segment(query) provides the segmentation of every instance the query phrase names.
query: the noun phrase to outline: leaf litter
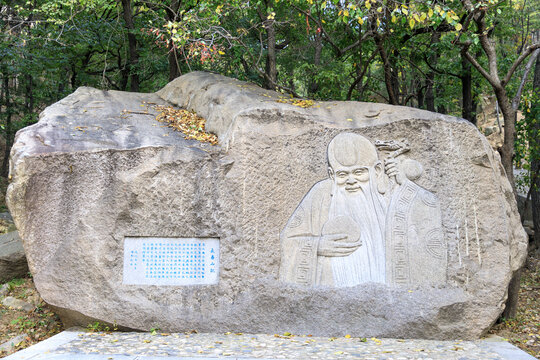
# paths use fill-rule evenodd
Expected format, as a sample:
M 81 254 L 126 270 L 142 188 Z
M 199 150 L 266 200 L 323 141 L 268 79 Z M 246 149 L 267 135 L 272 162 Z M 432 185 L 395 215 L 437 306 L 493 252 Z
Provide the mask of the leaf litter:
M 210 133 L 205 130 L 206 119 L 199 116 L 194 112 L 183 109 L 176 109 L 170 106 L 155 105 L 153 108 L 159 112 L 156 118 L 157 121 L 168 124 L 167 126 L 183 133 L 185 139 L 192 140 L 196 140 L 202 142 L 206 142 L 212 145 L 218 145 L 218 139 L 217 135 Z

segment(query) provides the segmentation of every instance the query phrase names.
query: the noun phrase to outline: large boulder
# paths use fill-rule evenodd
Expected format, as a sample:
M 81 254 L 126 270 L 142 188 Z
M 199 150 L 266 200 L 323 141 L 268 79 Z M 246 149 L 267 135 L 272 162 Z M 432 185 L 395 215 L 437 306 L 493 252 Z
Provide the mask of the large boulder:
M 6 234 L 0 235 L 0 283 L 11 280 L 15 278 L 27 276 L 28 272 L 28 266 L 25 254 L 21 240 L 17 231 L 13 231 Z
M 39 122 L 18 132 L 11 156 L 11 178 L 6 200 L 23 240 L 34 282 L 43 299 L 71 319 L 93 318 L 135 329 L 147 330 L 157 327 L 165 331 L 246 332 L 297 333 L 330 336 L 344 335 L 407 338 L 478 338 L 492 325 L 504 308 L 508 283 L 525 260 L 527 239 L 520 222 L 516 203 L 499 158 L 479 131 L 466 120 L 411 108 L 361 102 L 295 102 L 275 92 L 218 75 L 196 72 L 180 77 L 155 94 L 139 94 L 83 88 L 43 111 Z M 220 136 L 217 147 L 191 140 L 155 121 L 152 104 L 172 105 L 192 110 L 207 119 L 207 129 Z

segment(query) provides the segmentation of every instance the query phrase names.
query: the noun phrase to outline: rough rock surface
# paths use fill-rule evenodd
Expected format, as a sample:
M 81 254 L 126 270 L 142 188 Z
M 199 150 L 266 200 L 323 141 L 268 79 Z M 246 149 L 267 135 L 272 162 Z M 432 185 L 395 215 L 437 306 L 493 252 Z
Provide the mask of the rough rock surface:
M 28 272 L 28 266 L 21 240 L 17 231 L 14 231 L 6 234 L 0 235 L 0 283 L 11 280 L 15 278 L 25 276 Z
M 2 305 L 13 308 L 18 310 L 22 310 L 28 312 L 33 310 L 34 308 L 35 307 L 31 304 L 19 299 L 9 296 L 5 297 L 2 301 Z
M 83 88 L 45 110 L 37 124 L 19 131 L 11 156 L 11 182 L 6 199 L 20 233 L 37 288 L 44 300 L 76 318 L 90 317 L 136 329 L 174 331 L 296 333 L 329 336 L 343 335 L 406 338 L 476 338 L 485 332 L 503 310 L 509 280 L 525 259 L 527 239 L 519 220 L 516 203 L 497 155 L 477 129 L 465 120 L 411 108 L 359 102 L 320 102 L 307 109 L 285 102 L 279 94 L 218 75 L 196 72 L 177 79 L 155 94 L 137 94 Z M 325 146 L 338 134 L 345 131 L 358 133 L 372 140 L 407 140 L 411 149 L 408 155 L 420 162 L 425 172 L 416 182 L 439 198 L 444 238 L 447 245 L 447 280 L 445 285 L 402 287 L 371 283 L 345 288 L 291 284 L 279 281 L 280 233 L 302 198 L 315 183 L 328 177 Z M 221 254 L 219 284 L 203 286 L 166 286 L 126 285 L 122 283 L 124 237 L 219 237 Z M 169 103 L 192 110 L 207 119 L 207 129 L 218 134 L 220 144 L 214 147 L 183 139 L 182 135 L 162 126 L 145 113 L 148 103 Z
M 8 283 L 7 283 L 0 286 L 0 298 L 2 298 L 8 294 L 10 290 L 10 287 Z

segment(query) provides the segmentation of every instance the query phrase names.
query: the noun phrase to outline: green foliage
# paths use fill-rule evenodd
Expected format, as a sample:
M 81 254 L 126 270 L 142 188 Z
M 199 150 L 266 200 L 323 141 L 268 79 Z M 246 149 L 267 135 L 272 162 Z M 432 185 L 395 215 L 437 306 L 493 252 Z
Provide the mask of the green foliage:
M 9 78 L 11 89 L 10 107 L 0 106 L 0 134 L 12 139 L 17 130 L 35 122 L 40 111 L 84 85 L 105 89 L 128 90 L 136 74 L 141 92 L 156 91 L 178 74 L 196 70 L 212 71 L 311 99 L 330 100 L 390 101 L 390 87 L 396 94 L 396 103 L 428 109 L 428 94 L 432 94 L 433 109 L 460 116 L 462 108 L 462 44 L 467 42 L 469 51 L 485 69 L 489 68 L 480 46 L 479 33 L 474 21 L 467 21 L 470 10 L 463 5 L 465 1 L 415 0 L 404 2 L 385 0 L 257 0 L 252 2 L 207 0 L 131 2 L 133 28 L 128 29 L 121 2 L 109 0 L 39 0 L 32 2 L 17 0 L 2 6 L 2 18 L 12 20 L 0 22 L 3 31 L 0 36 L 0 78 Z M 539 11 L 530 1 L 473 1 L 474 11 L 482 11 L 486 19 L 490 37 L 497 45 L 499 77 L 507 71 L 523 47 L 531 42 L 530 32 L 540 28 Z M 472 72 L 473 97 L 493 91 L 487 81 L 474 68 Z M 521 67 L 506 87 L 512 96 L 518 88 Z M 135 36 L 137 61 L 131 61 L 128 36 Z M 277 72 L 275 84 L 268 83 L 269 64 L 273 61 Z
M 86 327 L 88 331 L 95 332 L 105 332 L 116 331 L 119 329 L 115 321 L 110 327 L 108 324 L 106 324 L 98 321 L 94 321 L 96 322 L 90 323 Z
M 518 121 L 516 125 L 517 137 L 514 148 L 515 150 L 515 163 L 517 167 L 525 169 L 526 173 L 517 179 L 516 185 L 523 191 L 531 185 L 533 176 L 539 176 L 539 169 L 532 169 L 533 160 L 540 161 L 540 91 L 531 91 L 523 95 L 522 100 L 522 109 L 524 116 L 523 121 Z
M 18 279 L 14 279 L 8 282 L 10 289 L 21 286 L 25 283 L 25 279 L 17 278 Z

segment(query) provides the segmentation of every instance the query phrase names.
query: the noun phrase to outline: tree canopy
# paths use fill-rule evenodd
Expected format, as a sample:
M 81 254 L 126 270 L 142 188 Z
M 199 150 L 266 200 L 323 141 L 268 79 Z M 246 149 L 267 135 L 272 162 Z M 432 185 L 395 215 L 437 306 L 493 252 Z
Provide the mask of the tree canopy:
M 522 95 L 531 98 L 532 82 L 528 74 L 540 46 L 540 8 L 538 0 L 352 0 L 261 0 L 246 2 L 235 0 L 225 2 L 214 0 L 36 0 L 30 1 L 12 0 L 0 5 L 2 33 L 0 40 L 0 69 L 2 80 L 2 105 L 0 114 L 8 146 L 16 129 L 35 121 L 39 111 L 83 85 L 107 89 L 148 92 L 157 90 L 181 74 L 195 70 L 206 70 L 249 81 L 302 98 L 317 99 L 372 101 L 411 106 L 459 116 L 475 123 L 478 99 L 481 94 L 495 95 L 505 122 L 505 145 L 500 149 L 507 172 L 512 166 L 516 114 Z

